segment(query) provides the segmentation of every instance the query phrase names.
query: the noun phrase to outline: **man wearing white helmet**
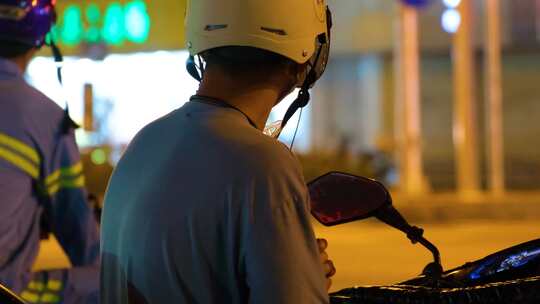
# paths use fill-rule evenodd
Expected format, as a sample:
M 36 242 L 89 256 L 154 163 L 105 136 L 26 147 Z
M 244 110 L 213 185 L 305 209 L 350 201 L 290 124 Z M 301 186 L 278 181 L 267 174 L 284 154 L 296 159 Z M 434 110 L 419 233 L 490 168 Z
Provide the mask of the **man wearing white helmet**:
M 276 140 L 279 130 L 272 137 L 262 133 L 271 109 L 298 86 L 300 93 L 283 120 L 283 127 L 295 111 L 309 103 L 309 90 L 324 71 L 328 58 L 330 39 L 330 14 L 324 0 L 188 0 L 186 23 L 188 48 L 192 56 L 188 62 L 188 71 L 201 81 L 200 88 L 186 105 L 145 127 L 132 142 L 114 172 L 105 199 L 102 223 L 101 303 L 328 303 L 328 289 L 335 270 L 325 251 L 326 241 L 316 240 L 310 221 L 307 190 L 298 161 L 287 148 Z

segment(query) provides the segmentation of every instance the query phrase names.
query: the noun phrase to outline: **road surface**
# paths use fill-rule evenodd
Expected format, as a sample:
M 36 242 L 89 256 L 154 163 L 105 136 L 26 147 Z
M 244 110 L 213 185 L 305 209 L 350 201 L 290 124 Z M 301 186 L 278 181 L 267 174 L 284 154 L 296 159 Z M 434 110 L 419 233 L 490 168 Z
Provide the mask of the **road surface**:
M 325 237 L 329 242 L 328 253 L 333 260 L 337 269 L 337 273 L 333 280 L 332 290 L 358 285 L 390 284 L 401 281 L 419 274 L 425 265 L 430 262 L 431 256 L 429 252 L 418 245 L 413 246 L 404 234 L 387 226 L 371 221 L 367 221 L 328 228 L 314 223 L 315 230 L 318 237 Z M 425 229 L 425 236 L 439 247 L 445 269 L 461 265 L 466 262 L 481 258 L 495 251 L 523 242 L 540 237 L 540 222 L 533 220 L 525 221 L 497 222 L 484 221 L 478 222 L 471 221 L 454 223 L 418 225 Z M 56 242 L 52 240 L 44 242 L 35 269 L 63 267 L 69 264 L 65 256 Z

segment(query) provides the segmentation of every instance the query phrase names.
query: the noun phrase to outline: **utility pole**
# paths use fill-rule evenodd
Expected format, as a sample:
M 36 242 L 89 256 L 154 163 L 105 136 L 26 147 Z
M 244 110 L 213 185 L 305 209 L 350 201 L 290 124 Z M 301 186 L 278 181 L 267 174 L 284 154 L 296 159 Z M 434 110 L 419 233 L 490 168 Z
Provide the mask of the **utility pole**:
M 486 0 L 486 32 L 485 49 L 486 57 L 485 62 L 486 72 L 486 84 L 487 126 L 486 130 L 488 162 L 488 184 L 490 190 L 494 196 L 499 196 L 503 194 L 505 190 L 504 172 L 504 148 L 502 99 L 501 34 L 500 0 Z
M 475 66 L 472 27 L 473 18 L 472 11 L 472 0 L 462 0 L 458 7 L 458 10 L 461 16 L 461 23 L 453 38 L 454 94 L 454 112 L 453 135 L 455 150 L 457 181 L 457 189 L 458 193 L 464 201 L 474 200 L 480 193 L 480 181 L 478 156 L 477 121 L 475 100 L 474 67 Z
M 400 179 L 400 188 L 403 193 L 410 196 L 418 196 L 426 193 L 429 187 L 423 171 L 422 156 L 421 122 L 420 82 L 419 59 L 419 44 L 418 13 L 416 7 L 400 3 L 399 14 L 398 44 L 396 48 L 396 97 L 396 111 L 397 117 L 396 131 L 397 135 Z

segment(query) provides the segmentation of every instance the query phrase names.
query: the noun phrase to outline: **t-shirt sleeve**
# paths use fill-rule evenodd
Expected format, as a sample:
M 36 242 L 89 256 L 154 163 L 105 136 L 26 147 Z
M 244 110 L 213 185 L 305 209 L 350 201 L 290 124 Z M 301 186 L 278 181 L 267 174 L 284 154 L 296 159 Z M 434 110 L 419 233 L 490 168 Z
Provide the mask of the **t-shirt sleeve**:
M 277 187 L 270 185 L 255 195 L 249 221 L 245 252 L 246 279 L 249 290 L 249 303 L 257 304 L 274 303 L 329 303 L 325 277 L 321 263 L 314 233 L 311 225 L 307 203 L 307 190 L 302 182 L 300 191 L 306 195 L 298 195 L 284 187 Z
M 45 179 L 45 187 L 51 201 L 49 213 L 49 220 L 53 232 L 74 266 L 92 265 L 97 263 L 99 258 L 99 234 L 96 220 L 90 206 L 87 201 L 87 194 L 85 188 L 85 181 L 83 173 L 83 168 L 73 132 L 59 136 L 55 146 L 50 166 L 51 170 Z

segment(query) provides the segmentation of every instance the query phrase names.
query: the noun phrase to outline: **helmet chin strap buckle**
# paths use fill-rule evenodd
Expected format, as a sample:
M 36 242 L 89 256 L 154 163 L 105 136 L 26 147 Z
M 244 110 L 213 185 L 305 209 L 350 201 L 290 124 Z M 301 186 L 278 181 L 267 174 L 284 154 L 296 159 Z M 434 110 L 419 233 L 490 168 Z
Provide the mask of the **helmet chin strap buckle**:
M 297 98 L 298 104 L 298 108 L 303 108 L 308 105 L 308 104 L 310 100 L 310 94 L 308 89 L 302 88 L 299 93 L 298 97 Z

